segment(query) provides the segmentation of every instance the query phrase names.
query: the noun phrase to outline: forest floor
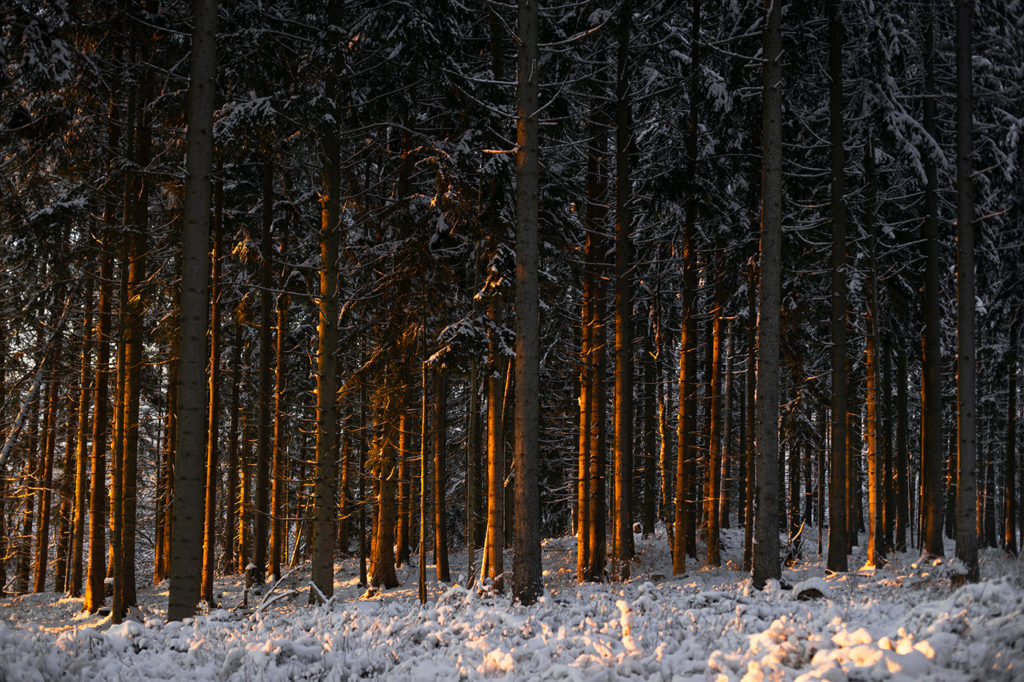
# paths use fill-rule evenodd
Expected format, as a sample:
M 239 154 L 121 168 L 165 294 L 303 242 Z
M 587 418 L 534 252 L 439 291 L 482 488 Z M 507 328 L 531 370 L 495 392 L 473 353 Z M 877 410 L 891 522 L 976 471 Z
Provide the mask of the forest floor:
M 673 578 L 665 534 L 635 539 L 638 555 L 628 583 L 578 585 L 575 581 L 575 538 L 555 538 L 544 542 L 545 596 L 530 608 L 512 604 L 509 598 L 465 589 L 466 554 L 452 555 L 454 586 L 438 585 L 429 571 L 429 603 L 418 604 L 415 563 L 398 569 L 402 587 L 366 598 L 356 580 L 358 564 L 349 558 L 337 564 L 335 598 L 326 606 L 308 607 L 308 565 L 243 602 L 243 581 L 235 576 L 216 581 L 221 607 L 182 623 L 164 623 L 167 583 L 139 589 L 140 606 L 124 624 L 110 625 L 109 616 L 81 614 L 81 601 L 50 592 L 0 599 L 0 682 L 47 680 L 452 680 L 490 678 L 522 680 L 869 680 L 996 681 L 1024 679 L 1024 562 L 992 549 L 981 552 L 982 583 L 953 589 L 951 562 L 918 565 L 916 553 L 899 554 L 883 568 L 827 576 L 814 547 L 763 592 L 752 589 L 748 575 L 737 569 L 742 552 L 742 530 L 724 530 L 722 568 L 697 568 L 691 558 L 687 574 Z M 798 599 L 810 587 L 823 594 L 820 598 Z M 850 566 L 864 565 L 863 552 L 856 550 Z

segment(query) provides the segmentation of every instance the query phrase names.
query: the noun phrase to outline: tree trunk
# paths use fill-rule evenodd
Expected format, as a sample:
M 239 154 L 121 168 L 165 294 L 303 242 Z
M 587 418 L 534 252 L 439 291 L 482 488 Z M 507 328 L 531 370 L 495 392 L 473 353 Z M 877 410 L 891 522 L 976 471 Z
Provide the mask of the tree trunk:
M 409 562 L 410 554 L 410 518 L 411 514 L 410 503 L 410 459 L 411 455 L 410 440 L 410 411 L 404 406 L 399 418 L 398 465 L 398 481 L 396 531 L 396 566 L 401 566 Z
M 1016 555 L 1017 547 L 1015 526 L 1017 522 L 1016 471 L 1017 446 L 1016 442 L 1017 420 L 1017 375 L 1018 369 L 1017 352 L 1018 338 L 1017 315 L 1015 309 L 1010 317 L 1009 328 L 1009 343 L 1006 358 L 1006 365 L 1008 373 L 1007 426 L 1003 479 L 1004 513 L 1004 528 L 1003 547 L 1010 555 Z
M 503 540 L 504 508 L 503 489 L 505 472 L 504 468 L 503 371 L 499 368 L 506 363 L 500 355 L 499 340 L 492 331 L 489 339 L 491 364 L 487 382 L 487 468 L 487 528 L 481 578 L 490 581 L 497 591 L 503 591 Z M 493 323 L 500 321 L 500 302 L 492 299 L 488 314 Z
M 721 565 L 719 516 L 720 509 L 722 480 L 720 476 L 722 464 L 721 448 L 722 438 L 721 391 L 721 372 L 723 345 L 722 322 L 722 300 L 721 291 L 723 283 L 719 277 L 715 287 L 711 326 L 712 339 L 710 360 L 712 369 L 710 373 L 708 394 L 709 406 L 709 436 L 707 465 L 708 491 L 705 501 L 705 510 L 707 561 L 708 567 L 717 567 Z
M 976 509 L 974 502 L 977 490 L 977 437 L 976 352 L 975 297 L 974 212 L 972 162 L 972 34 L 973 0 L 958 0 L 956 33 L 957 133 L 956 153 L 957 169 L 957 381 L 957 470 L 956 557 L 966 565 L 968 582 L 976 582 L 979 578 L 977 536 L 975 528 Z
M 514 491 L 515 500 L 514 549 L 512 588 L 513 597 L 524 605 L 531 605 L 543 592 L 540 535 L 540 510 L 538 446 L 540 409 L 539 376 L 540 351 L 539 346 L 538 241 L 539 183 L 538 93 L 539 89 L 538 34 L 538 0 L 519 0 L 518 25 L 520 42 L 518 63 L 517 158 L 516 206 L 517 210 L 516 251 L 517 262 L 515 312 L 515 431 L 514 468 L 516 473 Z
M 867 284 L 867 333 L 865 350 L 866 400 L 866 428 L 869 501 L 867 565 L 880 568 L 885 563 L 884 520 L 884 493 L 885 489 L 882 444 L 881 417 L 879 407 L 880 400 L 879 353 L 879 323 L 880 309 L 878 291 L 877 247 L 878 235 L 875 214 L 877 210 L 877 189 L 875 183 L 874 150 L 873 141 L 869 140 L 865 160 L 866 196 L 866 210 L 865 221 L 868 235 L 869 269 Z
M 897 421 L 895 451 L 896 499 L 894 550 L 898 552 L 906 551 L 909 522 L 912 516 L 909 512 L 910 470 L 908 438 L 909 438 L 908 411 L 906 352 L 904 342 L 897 338 L 896 347 L 896 415 Z
M 631 180 L 630 157 L 632 152 L 631 103 L 628 64 L 632 6 L 631 0 L 627 0 L 622 4 L 617 31 L 618 50 L 616 94 L 616 146 L 615 155 L 616 177 L 615 276 L 614 282 L 615 312 L 614 436 L 613 540 L 610 569 L 612 579 L 628 580 L 632 555 L 631 536 L 633 453 L 632 422 L 633 416 L 632 307 Z
M 649 320 L 645 341 L 642 365 L 643 369 L 642 398 L 643 440 L 642 516 L 642 531 L 645 538 L 654 533 L 656 517 L 656 500 L 655 485 L 657 464 L 656 389 L 657 378 L 656 369 L 656 360 L 657 352 L 652 328 Z M 654 311 L 650 311 L 652 318 Z
M 221 340 L 220 301 L 220 268 L 222 241 L 223 203 L 223 161 L 218 157 L 217 176 L 214 191 L 214 208 L 210 279 L 210 351 L 209 362 L 206 459 L 205 480 L 205 501 L 203 555 L 203 564 L 201 582 L 201 599 L 212 609 L 216 607 L 213 595 L 213 583 L 215 568 L 217 490 L 218 484 L 218 445 L 220 413 L 220 362 Z
M 287 538 L 285 518 L 287 514 L 286 505 L 287 489 L 286 482 L 286 433 L 287 425 L 286 421 L 287 399 L 285 395 L 287 371 L 287 361 L 285 352 L 287 336 L 288 310 L 290 299 L 287 289 L 288 272 L 286 264 L 281 271 L 281 292 L 277 294 L 276 314 L 275 365 L 274 406 L 272 456 L 270 554 L 270 571 L 275 581 L 281 578 L 281 566 L 284 559 Z M 288 233 L 286 228 L 282 235 L 281 253 L 286 258 L 289 252 Z
M 232 344 L 231 367 L 232 387 L 230 401 L 228 440 L 228 457 L 226 475 L 225 500 L 226 520 L 222 551 L 223 563 L 223 572 L 228 574 L 236 572 L 235 549 L 237 538 L 238 519 L 239 459 L 240 445 L 239 441 L 240 391 L 245 376 L 242 364 L 242 325 L 237 318 L 232 322 L 234 329 Z
M 781 575 L 778 532 L 774 511 L 778 506 L 778 492 L 772 482 L 778 463 L 779 363 L 780 337 L 781 266 L 782 179 L 781 60 L 781 3 L 773 2 L 768 10 L 767 24 L 763 34 L 763 53 L 765 61 L 763 88 L 764 172 L 762 226 L 761 230 L 757 344 L 758 348 L 755 443 L 757 464 L 757 509 L 752 574 L 754 587 L 763 589 L 768 579 L 778 579 Z
M 434 554 L 438 582 L 451 582 L 447 549 L 446 497 L 447 475 L 446 470 L 447 446 L 447 379 L 442 368 L 437 368 L 434 375 L 435 382 L 434 401 L 434 445 L 433 450 L 434 464 L 433 487 L 434 535 Z
M 828 570 L 846 572 L 848 568 L 847 508 L 845 501 L 847 462 L 846 458 L 847 400 L 846 316 L 847 302 L 845 183 L 842 62 L 843 56 L 843 31 L 840 13 L 840 0 L 828 0 L 830 90 L 829 95 L 831 157 L 831 212 L 832 234 L 831 259 L 831 412 L 831 456 L 830 481 Z
M 178 620 L 192 616 L 200 596 L 202 536 L 202 478 L 206 440 L 205 395 L 206 333 L 208 328 L 209 218 L 213 153 L 212 119 L 215 93 L 217 0 L 195 0 L 195 24 L 192 41 L 187 142 L 187 157 L 182 256 L 181 323 L 179 338 L 180 359 L 173 515 L 167 619 Z
M 89 421 L 90 371 L 90 357 L 93 344 L 92 336 L 93 280 L 88 278 L 83 315 L 81 364 L 77 413 L 77 426 L 75 462 L 74 517 L 72 525 L 71 539 L 70 577 L 67 589 L 71 597 L 78 597 L 82 596 L 84 534 L 88 491 L 87 454 L 87 437 Z
M 44 404 L 45 409 L 41 455 L 41 479 L 38 483 L 39 487 L 38 527 L 36 538 L 34 585 L 34 592 L 43 592 L 45 588 L 46 571 L 49 552 L 50 525 L 53 481 L 53 464 L 57 435 L 56 417 L 58 397 L 58 371 L 62 349 L 62 335 L 58 329 L 51 352 L 50 379 Z
M 272 436 L 271 424 L 272 398 L 272 366 L 274 351 L 272 343 L 272 311 L 274 294 L 272 290 L 273 256 L 273 241 L 272 236 L 274 201 L 273 178 L 273 159 L 267 150 L 262 167 L 262 215 L 260 237 L 260 319 L 258 340 L 259 346 L 255 476 L 253 508 L 253 568 L 251 574 L 253 584 L 262 584 L 265 580 L 269 552 L 270 476 Z M 318 344 L 318 399 L 322 395 L 320 383 L 323 379 L 320 364 L 324 359 Z M 322 256 L 321 280 L 324 270 L 330 263 Z M 332 447 L 330 457 L 333 463 L 334 452 Z M 323 204 L 330 200 L 329 194 Z M 333 375 L 327 381 L 333 381 Z
M 752 258 L 748 266 L 748 280 L 747 284 L 748 298 L 746 395 L 746 409 L 745 454 L 746 468 L 744 482 L 744 536 L 743 569 L 746 573 L 752 570 L 753 552 L 753 533 L 755 521 L 754 507 L 756 494 L 756 468 L 757 464 L 755 444 L 756 410 L 756 383 L 757 319 L 756 314 L 757 306 L 756 290 L 757 265 Z
M 337 472 L 335 458 L 337 446 L 337 378 L 338 264 L 340 233 L 340 142 L 333 130 L 324 132 L 322 141 L 324 156 L 324 195 L 322 199 L 320 252 L 321 262 L 318 300 L 317 393 L 317 421 L 314 530 L 312 580 L 324 597 L 329 599 L 333 594 L 333 567 L 334 531 L 337 508 L 335 497 Z M 389 545 L 390 573 L 394 574 L 393 546 Z M 392 485 L 395 481 L 396 473 L 384 468 Z M 332 102 L 336 95 L 334 83 L 331 94 Z M 394 453 L 390 444 L 384 450 Z M 314 594 L 311 590 L 310 599 L 314 603 Z M 392 522 L 395 513 L 391 508 Z
M 927 556 L 940 558 L 943 554 L 942 525 L 943 495 L 942 491 L 943 459 L 941 357 L 940 353 L 941 329 L 940 307 L 941 299 L 938 218 L 938 185 L 936 161 L 927 149 L 923 154 L 926 177 L 924 200 L 925 218 L 923 222 L 925 258 L 925 268 L 922 307 L 925 322 L 922 349 L 922 417 L 921 458 L 922 493 L 921 512 L 923 519 L 924 551 Z M 935 101 L 937 93 L 934 74 L 933 0 L 927 0 L 924 45 L 924 95 L 923 100 L 925 133 L 934 140 L 937 130 Z
M 419 498 L 418 587 L 418 594 L 420 603 L 425 605 L 427 596 L 426 581 L 426 570 L 427 510 L 426 503 L 427 497 L 428 453 L 428 420 L 429 400 L 428 365 L 424 362 L 421 366 L 421 408 Z M 488 540 L 492 539 L 489 514 L 488 519 Z M 485 548 L 485 556 L 484 565 L 486 570 L 487 560 Z M 362 574 L 366 572 L 361 568 Z
M 691 48 L 692 54 L 689 72 L 690 107 L 686 140 L 686 164 L 684 185 L 687 189 L 684 201 L 685 220 L 683 228 L 683 286 L 681 294 L 681 319 L 677 437 L 676 485 L 673 560 L 673 575 L 685 574 L 685 558 L 693 537 L 696 524 L 694 502 L 694 474 L 696 447 L 694 442 L 696 427 L 696 355 L 697 334 L 695 302 L 696 282 L 695 244 L 696 234 L 696 178 L 698 115 L 700 107 L 700 0 L 693 0 L 691 7 Z
M 395 570 L 394 543 L 395 502 L 397 478 L 396 455 L 397 434 L 395 425 L 398 410 L 405 409 L 405 399 L 401 392 L 405 390 L 401 387 L 381 386 L 375 399 L 376 406 L 378 443 L 376 447 L 378 491 L 377 505 L 370 559 L 369 583 L 371 587 L 389 589 L 399 585 Z
M 94 614 L 105 602 L 104 582 L 106 570 L 105 550 L 106 502 L 106 454 L 108 411 L 109 347 L 113 258 L 109 245 L 110 232 L 105 230 L 103 236 L 103 246 L 96 333 L 95 340 L 97 351 L 94 410 L 93 417 L 89 525 L 88 559 L 85 596 L 83 609 Z M 113 219 L 113 206 L 109 202 L 105 208 L 105 221 Z

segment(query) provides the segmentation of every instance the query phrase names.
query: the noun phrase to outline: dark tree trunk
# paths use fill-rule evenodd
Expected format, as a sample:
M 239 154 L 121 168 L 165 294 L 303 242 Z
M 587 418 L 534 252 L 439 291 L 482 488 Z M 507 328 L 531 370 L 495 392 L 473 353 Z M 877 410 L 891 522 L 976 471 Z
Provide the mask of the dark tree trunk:
M 447 474 L 446 470 L 447 446 L 447 379 L 443 369 L 438 368 L 434 375 L 434 443 L 433 450 L 434 464 L 433 487 L 434 535 L 434 554 L 438 582 L 451 582 L 448 557 L 446 517 L 447 513 L 446 498 Z
M 979 578 L 978 555 L 978 539 L 975 527 L 977 483 L 977 432 L 976 357 L 974 219 L 972 164 L 972 120 L 973 110 L 972 77 L 972 32 L 973 0 L 957 0 L 956 38 L 957 136 L 956 148 L 957 200 L 957 423 L 957 472 L 956 555 L 967 567 L 967 581 L 976 582 Z
M 781 276 L 782 167 L 781 28 L 781 3 L 774 2 L 770 5 L 763 35 L 764 74 L 763 85 L 763 155 L 764 173 L 762 225 L 761 231 L 757 345 L 758 351 L 756 402 L 757 515 L 755 521 L 756 542 L 753 555 L 752 580 L 756 589 L 763 589 L 767 580 L 780 578 L 779 537 L 774 511 L 778 506 L 778 492 L 772 484 L 778 461 L 779 376 Z
M 943 496 L 942 489 L 943 456 L 941 362 L 940 348 L 941 334 L 940 306 L 941 302 L 938 219 L 938 186 L 936 162 L 928 150 L 923 153 L 926 176 L 924 200 L 925 218 L 923 223 L 925 259 L 925 269 L 922 306 L 925 325 L 922 343 L 922 417 L 921 460 L 922 495 L 921 507 L 924 552 L 929 556 L 940 558 L 943 554 L 942 525 Z M 937 131 L 935 98 L 937 94 L 934 73 L 935 49 L 934 50 L 932 0 L 927 0 L 924 46 L 924 96 L 923 100 L 925 133 L 934 139 Z
M 208 329 L 209 223 L 213 153 L 212 121 L 215 93 L 217 0 L 195 0 L 195 22 L 192 41 L 187 143 L 187 157 L 182 256 L 181 325 L 179 337 L 180 356 L 174 494 L 168 605 L 167 620 L 178 620 L 192 616 L 200 596 L 202 536 L 202 477 L 206 440 L 205 392 L 206 334 Z
M 848 468 L 846 456 L 847 403 L 846 292 L 847 282 L 846 261 L 845 170 L 844 148 L 842 59 L 843 55 L 843 29 L 840 14 L 840 0 L 828 0 L 830 90 L 829 95 L 831 157 L 831 212 L 832 234 L 831 259 L 831 381 L 832 385 L 831 408 L 830 481 L 828 569 L 832 571 L 848 571 L 847 505 L 843 491 L 847 488 L 846 476 Z

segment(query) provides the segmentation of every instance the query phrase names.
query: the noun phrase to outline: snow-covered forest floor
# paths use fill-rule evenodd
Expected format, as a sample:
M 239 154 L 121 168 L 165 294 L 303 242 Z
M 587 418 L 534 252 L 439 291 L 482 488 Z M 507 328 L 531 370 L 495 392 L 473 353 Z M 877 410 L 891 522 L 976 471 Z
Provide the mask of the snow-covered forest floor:
M 804 541 L 806 559 L 783 571 L 783 586 L 772 583 L 763 593 L 752 589 L 748 576 L 739 570 L 743 531 L 723 530 L 723 568 L 710 570 L 692 567 L 686 575 L 673 579 L 665 535 L 637 539 L 638 557 L 629 583 L 577 585 L 575 581 L 575 539 L 551 539 L 544 543 L 546 596 L 531 608 L 512 605 L 508 596 L 483 595 L 465 588 L 466 554 L 452 556 L 453 587 L 431 581 L 427 606 L 417 603 L 415 564 L 398 569 L 402 587 L 362 600 L 357 563 L 349 558 L 337 564 L 335 600 L 325 607 L 308 607 L 308 567 L 301 567 L 242 606 L 243 580 L 235 577 L 220 579 L 216 585 L 222 607 L 183 623 L 164 624 L 167 583 L 140 589 L 140 607 L 128 622 L 112 627 L 109 617 L 82 615 L 80 602 L 51 592 L 0 599 L 0 682 L 46 680 L 445 680 L 500 678 L 520 680 L 987 680 L 1024 680 L 1024 563 L 993 549 L 981 552 L 982 582 L 954 590 L 949 563 L 916 565 L 917 554 L 898 554 L 883 568 L 826 577 L 814 540 Z M 820 588 L 825 598 L 797 599 L 806 586 Z M 851 559 L 852 567 L 864 564 L 859 550 Z

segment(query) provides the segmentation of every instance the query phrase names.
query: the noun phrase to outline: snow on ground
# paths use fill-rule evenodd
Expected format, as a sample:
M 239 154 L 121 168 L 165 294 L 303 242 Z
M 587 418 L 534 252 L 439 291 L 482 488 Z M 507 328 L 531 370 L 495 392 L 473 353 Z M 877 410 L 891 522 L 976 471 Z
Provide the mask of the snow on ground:
M 783 585 L 771 583 L 763 593 L 752 589 L 747 575 L 737 570 L 742 544 L 742 531 L 723 531 L 724 568 L 699 569 L 691 559 L 688 574 L 673 578 L 665 535 L 637 539 L 638 560 L 633 565 L 634 578 L 625 584 L 575 584 L 575 539 L 547 540 L 544 549 L 546 594 L 531 608 L 512 604 L 509 598 L 433 583 L 427 606 L 417 603 L 415 564 L 399 569 L 402 587 L 367 599 L 356 582 L 357 564 L 351 559 L 337 564 L 336 597 L 327 607 L 308 607 L 308 567 L 301 568 L 242 607 L 242 580 L 232 577 L 216 582 L 222 607 L 183 623 L 163 623 L 167 583 L 140 590 L 140 607 L 125 624 L 110 626 L 109 617 L 80 614 L 81 601 L 52 593 L 0 599 L 0 682 L 47 680 L 425 680 L 494 679 L 525 680 L 847 680 L 1024 681 L 1024 564 L 995 550 L 982 551 L 983 582 L 953 590 L 949 563 L 917 565 L 912 554 L 899 555 L 883 568 L 827 576 L 817 555 L 783 572 Z M 465 571 L 466 556 L 452 556 L 453 576 Z

